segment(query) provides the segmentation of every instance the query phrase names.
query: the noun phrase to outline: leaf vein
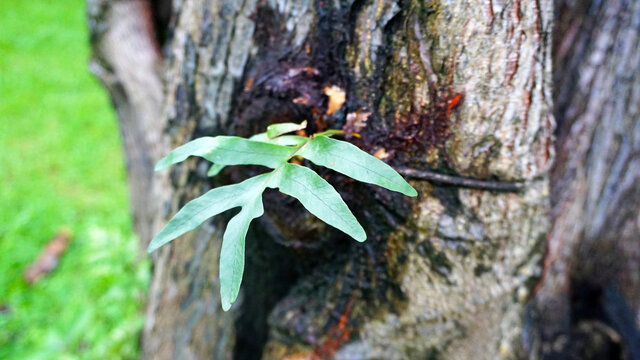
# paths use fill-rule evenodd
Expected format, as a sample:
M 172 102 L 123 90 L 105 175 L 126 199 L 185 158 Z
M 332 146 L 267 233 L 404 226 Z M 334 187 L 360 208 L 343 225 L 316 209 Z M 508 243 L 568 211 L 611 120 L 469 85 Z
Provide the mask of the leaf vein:
M 321 202 L 328 208 L 333 211 L 334 214 L 338 212 L 334 207 L 328 204 L 312 190 L 312 189 L 308 187 L 303 183 L 299 181 L 292 177 L 290 180 L 299 184 L 303 187 L 312 195 Z
M 358 162 L 354 161 L 349 158 L 341 156 L 333 152 L 329 152 L 328 154 L 335 157 L 345 160 L 351 163 L 364 170 L 372 172 L 377 175 L 383 178 L 392 183 L 397 185 L 395 181 L 392 179 L 374 170 L 367 167 L 363 166 Z

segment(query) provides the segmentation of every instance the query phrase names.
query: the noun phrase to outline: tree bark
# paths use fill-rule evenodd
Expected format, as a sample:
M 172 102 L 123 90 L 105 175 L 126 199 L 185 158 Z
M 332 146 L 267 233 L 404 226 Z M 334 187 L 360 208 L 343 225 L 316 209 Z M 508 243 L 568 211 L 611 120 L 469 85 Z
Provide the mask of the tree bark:
M 169 143 L 164 131 L 166 123 L 162 116 L 163 88 L 161 75 L 163 62 L 156 36 L 152 5 L 150 1 L 140 0 L 113 1 L 105 0 L 87 0 L 87 9 L 93 53 L 90 62 L 90 70 L 98 77 L 109 92 L 120 123 L 126 161 L 130 198 L 135 231 L 140 237 L 141 254 L 155 233 L 161 226 L 165 214 L 161 213 L 161 205 L 170 195 L 170 189 L 163 173 L 155 176 L 153 172 L 154 163 L 167 153 Z
M 640 323 L 640 251 L 638 214 L 640 210 L 640 72 L 640 3 L 631 0 L 577 1 L 564 0 L 556 2 L 556 15 L 559 20 L 554 49 L 555 115 L 559 123 L 557 144 L 558 158 L 551 174 L 552 227 L 549 234 L 544 280 L 536 297 L 542 331 L 543 354 L 545 359 L 608 359 L 627 358 L 640 359 L 640 336 L 636 328 Z
M 364 244 L 356 243 L 308 215 L 299 204 L 273 192 L 265 196 L 265 216 L 253 224 L 247 239 L 247 262 L 240 300 L 225 314 L 219 304 L 217 266 L 224 220 L 216 218 L 160 250 L 154 258 L 154 272 L 143 344 L 144 358 L 287 359 L 411 359 L 418 358 L 471 359 L 522 358 L 535 344 L 522 336 L 527 302 L 540 273 L 549 206 L 548 170 L 554 157 L 552 138 L 550 33 L 552 17 L 551 1 L 477 1 L 243 0 L 186 0 L 173 2 L 164 70 L 163 121 L 172 147 L 199 136 L 225 134 L 245 136 L 262 131 L 269 123 L 309 120 L 311 132 L 331 128 L 357 129 L 362 137 L 349 139 L 366 151 L 384 155 L 389 164 L 408 176 L 421 195 L 413 201 L 382 189 L 355 183 L 324 169 L 316 169 L 340 191 L 370 237 Z M 206 177 L 207 164 L 192 158 L 170 171 L 170 214 L 210 187 L 241 180 L 260 168 L 229 168 L 213 181 Z M 337 85 L 348 94 L 342 110 L 328 115 L 324 88 Z M 152 217 L 159 220 L 169 215 L 156 212 Z M 352 122 L 354 118 L 366 119 L 365 123 Z

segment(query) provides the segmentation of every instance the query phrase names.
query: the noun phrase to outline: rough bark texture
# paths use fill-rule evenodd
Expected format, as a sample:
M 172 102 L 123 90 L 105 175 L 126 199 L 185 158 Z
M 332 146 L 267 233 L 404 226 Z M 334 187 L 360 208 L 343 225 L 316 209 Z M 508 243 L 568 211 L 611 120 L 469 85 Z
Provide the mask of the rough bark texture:
M 334 358 L 339 359 L 487 359 L 523 357 L 532 343 L 521 338 L 526 303 L 541 271 L 543 243 L 547 228 L 548 170 L 553 157 L 552 133 L 550 36 L 552 12 L 551 0 L 510 1 L 254 0 L 176 0 L 173 5 L 165 71 L 164 118 L 173 147 L 198 136 L 223 134 L 252 135 L 274 122 L 310 120 L 310 132 L 330 128 L 354 129 L 353 116 L 368 117 L 365 124 L 358 124 L 361 139 L 349 139 L 368 152 L 384 151 L 390 164 L 408 174 L 421 195 L 416 201 L 318 169 L 342 194 L 370 236 L 365 244 L 356 243 L 313 218 L 296 202 L 272 192 L 265 199 L 266 215 L 253 225 L 247 240 L 247 264 L 240 300 L 225 314 L 219 304 L 217 266 L 224 219 L 216 219 L 173 242 L 157 254 L 143 345 L 145 358 L 290 359 Z M 242 179 L 262 170 L 229 168 L 213 181 L 206 177 L 207 165 L 193 158 L 171 169 L 171 213 L 210 187 Z M 328 116 L 324 88 L 333 84 L 347 91 L 347 101 L 342 110 Z
M 543 332 L 543 355 L 549 359 L 597 359 L 640 358 L 640 338 L 636 329 L 640 318 L 640 243 L 638 239 L 640 198 L 640 2 L 631 0 L 583 1 L 557 1 L 556 14 L 559 23 L 554 48 L 556 117 L 560 125 L 558 131 L 558 158 L 551 175 L 552 227 L 549 235 L 544 280 L 537 297 Z

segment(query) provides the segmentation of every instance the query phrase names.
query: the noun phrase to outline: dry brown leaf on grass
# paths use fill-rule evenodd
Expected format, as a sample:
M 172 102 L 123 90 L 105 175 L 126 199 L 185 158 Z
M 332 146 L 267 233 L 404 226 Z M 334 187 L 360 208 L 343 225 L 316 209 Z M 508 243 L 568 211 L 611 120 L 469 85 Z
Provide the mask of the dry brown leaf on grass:
M 59 230 L 55 237 L 47 244 L 38 257 L 29 267 L 25 272 L 24 277 L 28 284 L 33 284 L 49 272 L 53 271 L 57 267 L 60 257 L 68 247 L 72 235 L 70 229 L 64 228 Z

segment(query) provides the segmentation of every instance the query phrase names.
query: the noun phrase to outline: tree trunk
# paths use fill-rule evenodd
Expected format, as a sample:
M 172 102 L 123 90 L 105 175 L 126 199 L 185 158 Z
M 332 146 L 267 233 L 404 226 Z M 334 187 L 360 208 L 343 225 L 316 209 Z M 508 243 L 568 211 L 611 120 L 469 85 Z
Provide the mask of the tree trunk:
M 98 0 L 87 0 L 87 6 L 93 52 L 89 68 L 102 82 L 109 92 L 119 119 L 126 159 L 130 198 L 135 229 L 141 240 L 140 244 L 142 252 L 164 221 L 166 214 L 161 212 L 161 205 L 170 197 L 170 189 L 164 175 L 153 175 L 154 163 L 169 151 L 168 139 L 164 132 L 167 123 L 162 117 L 163 88 L 161 75 L 162 67 L 162 58 L 156 38 L 156 30 L 153 22 L 154 14 L 150 1 L 141 0 L 121 1 Z M 155 18 L 162 18 L 161 14 L 155 12 Z
M 582 1 L 562 0 L 555 3 L 558 22 L 554 46 L 555 115 L 559 123 L 557 144 L 558 158 L 551 174 L 552 227 L 549 234 L 544 280 L 536 297 L 542 330 L 543 354 L 546 359 L 612 359 L 627 358 L 640 359 L 640 335 L 637 330 L 640 320 L 640 246 L 638 239 L 640 199 L 640 2 L 631 0 Z
M 550 56 L 551 1 L 477 1 L 243 0 L 174 0 L 167 40 L 161 118 L 173 147 L 199 136 L 225 134 L 247 136 L 264 130 L 268 123 L 309 120 L 311 132 L 335 127 L 358 131 L 362 137 L 348 139 L 366 151 L 376 153 L 409 178 L 420 194 L 416 201 L 367 185 L 354 183 L 334 173 L 318 169 L 339 190 L 367 232 L 368 241 L 358 244 L 308 215 L 299 204 L 276 193 L 266 193 L 265 216 L 253 224 L 247 239 L 247 262 L 240 300 L 225 314 L 219 305 L 217 265 L 225 219 L 216 218 L 160 250 L 154 258 L 154 272 L 143 344 L 144 358 L 334 359 L 511 359 L 523 357 L 534 344 L 522 335 L 526 304 L 540 273 L 547 222 L 549 188 L 547 173 L 553 159 Z M 206 177 L 207 164 L 192 158 L 170 170 L 170 214 L 211 187 L 238 181 L 261 170 L 257 168 L 229 168 L 213 180 Z M 328 115 L 324 88 L 337 85 L 347 93 L 347 101 L 340 111 Z M 144 115 L 119 112 L 127 146 L 126 121 Z M 171 215 L 155 211 L 151 223 Z M 137 49 L 128 49 L 115 58 L 135 54 Z M 113 1 L 112 8 L 130 3 Z

